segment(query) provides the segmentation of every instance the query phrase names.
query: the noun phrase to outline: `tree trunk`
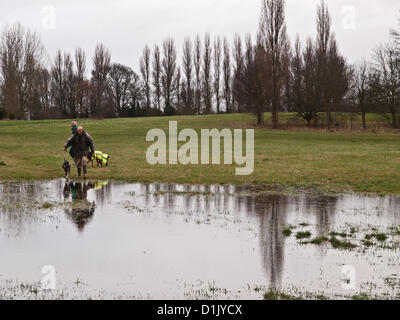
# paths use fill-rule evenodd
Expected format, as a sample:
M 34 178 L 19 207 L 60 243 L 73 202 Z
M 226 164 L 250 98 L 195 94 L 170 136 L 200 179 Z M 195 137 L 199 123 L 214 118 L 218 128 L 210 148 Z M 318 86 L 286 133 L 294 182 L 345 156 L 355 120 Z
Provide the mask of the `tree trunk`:
M 272 110 L 272 123 L 273 129 L 278 129 L 278 108 L 277 104 L 278 104 L 275 98 L 275 96 L 272 103 L 271 112 Z
M 392 124 L 394 129 L 398 128 L 397 127 L 397 121 L 395 112 L 392 112 Z
M 330 108 L 327 112 L 327 119 L 328 131 L 330 131 L 332 126 L 331 121 L 332 120 L 331 117 L 331 113 Z
M 262 111 L 260 112 L 261 111 L 257 112 L 257 124 L 258 126 L 262 126 L 264 124 L 263 113 Z
M 364 131 L 367 130 L 366 119 L 366 113 L 364 112 L 362 112 L 362 119 L 363 129 Z

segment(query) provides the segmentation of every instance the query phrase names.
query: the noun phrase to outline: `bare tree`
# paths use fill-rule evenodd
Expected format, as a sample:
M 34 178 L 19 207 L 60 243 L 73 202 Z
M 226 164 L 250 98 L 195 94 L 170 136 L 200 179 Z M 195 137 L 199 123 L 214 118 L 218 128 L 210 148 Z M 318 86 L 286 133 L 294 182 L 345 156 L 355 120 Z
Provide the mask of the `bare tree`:
M 49 72 L 46 68 L 44 68 L 38 72 L 38 84 L 37 93 L 39 97 L 38 111 L 39 117 L 32 113 L 32 118 L 36 119 L 47 118 L 53 118 L 57 117 L 57 112 L 54 112 L 51 105 L 51 90 L 50 92 L 51 84 L 51 76 Z
M 61 117 L 68 117 L 68 112 L 66 104 L 65 80 L 64 61 L 62 51 L 58 50 L 51 69 L 52 85 L 51 84 L 52 95 L 54 102 L 56 106 L 60 111 Z
M 182 59 L 183 69 L 184 81 L 182 93 L 183 93 L 183 103 L 185 108 L 184 113 L 188 114 L 192 113 L 193 107 L 194 96 L 193 83 L 193 59 L 192 54 L 193 46 L 191 41 L 189 37 L 186 37 L 183 46 L 183 54 Z
M 214 41 L 214 60 L 213 58 L 214 66 L 214 81 L 213 86 L 216 104 L 217 113 L 219 114 L 221 111 L 220 104 L 221 106 L 221 96 L 220 92 L 221 78 L 221 60 L 222 48 L 221 41 L 220 37 L 217 37 Z
M 223 93 L 225 104 L 225 109 L 227 113 L 231 113 L 231 81 L 232 83 L 231 74 L 231 66 L 230 49 L 229 44 L 226 38 L 224 38 L 224 43 L 223 45 L 224 49 L 223 70 Z
M 60 50 L 57 51 L 51 70 L 51 90 L 53 102 L 63 118 L 73 118 L 77 116 L 77 110 L 78 100 L 77 95 L 78 81 L 73 69 L 73 63 L 70 54 L 66 53 L 63 54 Z
M 236 111 L 241 112 L 245 111 L 242 93 L 243 93 L 242 86 L 242 81 L 244 70 L 244 60 L 242 40 L 238 33 L 234 38 L 233 54 L 234 64 L 234 71 L 232 83 L 232 89 L 233 101 L 236 106 Z
M 363 130 L 367 130 L 366 115 L 370 108 L 370 74 L 367 63 L 364 59 L 361 63 L 356 66 L 353 78 L 352 95 L 353 95 L 354 103 L 358 111 L 361 113 L 362 119 Z
M 320 4 L 317 8 L 317 51 L 318 81 L 319 87 L 318 91 L 320 95 L 319 99 L 321 104 L 326 112 L 327 116 L 328 130 L 331 130 L 332 116 L 331 104 L 328 97 L 327 88 L 329 82 L 328 67 L 328 50 L 332 39 L 331 30 L 331 20 L 329 12 L 324 0 L 321 0 Z
M 108 112 L 107 107 L 106 99 L 107 89 L 107 80 L 108 76 L 111 66 L 111 55 L 109 50 L 102 44 L 98 44 L 96 47 L 94 56 L 92 62 L 93 62 L 92 79 L 91 78 L 94 99 L 93 104 L 92 115 L 97 116 L 102 116 Z
M 303 51 L 302 49 L 299 37 L 297 37 L 292 55 L 289 74 L 287 92 L 289 110 L 297 113 L 297 115 L 307 121 L 307 125 L 310 126 L 312 121 L 317 114 L 318 110 L 317 92 L 316 92 L 318 84 L 316 69 L 317 61 L 315 48 L 311 38 L 308 38 L 305 49 Z
M 253 45 L 251 35 L 246 35 L 246 47 L 244 57 L 243 70 L 240 79 L 239 93 L 240 101 L 245 110 L 253 112 L 257 117 L 257 125 L 264 125 L 264 114 L 268 101 L 270 101 L 270 76 L 271 68 L 270 57 L 260 44 Z
M 348 65 L 346 59 L 340 54 L 338 50 L 336 41 L 332 38 L 328 52 L 327 69 L 326 86 L 324 91 L 325 101 L 329 113 L 333 112 L 337 110 L 343 109 L 344 101 L 346 97 L 350 90 L 352 74 L 352 69 Z M 329 126 L 329 119 L 333 117 L 330 114 L 328 117 L 328 130 L 332 129 L 330 124 Z
M 146 100 L 146 107 L 148 111 L 150 110 L 151 106 L 151 84 L 150 75 L 151 71 L 150 68 L 151 52 L 148 46 L 146 45 L 143 51 L 143 54 L 140 61 L 140 70 L 144 84 L 144 88 Z
M 176 100 L 175 98 L 176 104 L 176 108 L 178 112 L 178 113 L 182 114 L 183 110 L 182 97 L 181 83 L 182 85 L 181 78 L 181 72 L 179 66 L 177 69 L 175 81 L 175 90 Z
M 196 78 L 195 85 L 195 103 L 198 116 L 201 112 L 202 103 L 201 98 L 201 86 L 202 88 L 201 79 L 201 70 L 202 66 L 201 59 L 202 54 L 201 45 L 201 41 L 199 36 L 196 36 L 194 48 L 194 56 L 195 78 Z
M 160 50 L 158 46 L 155 46 L 155 47 L 153 55 L 152 70 L 153 68 L 152 75 L 152 80 L 153 90 L 155 98 L 156 104 L 156 108 L 161 111 L 161 93 L 162 95 L 161 88 L 161 57 Z
M 117 116 L 121 116 L 124 112 L 130 108 L 132 101 L 132 83 L 134 83 L 137 76 L 132 69 L 126 66 L 120 64 L 114 63 L 111 67 L 109 74 L 109 93 L 111 100 Z
M 32 116 L 38 116 L 38 106 L 40 105 L 38 89 L 40 85 L 42 71 L 44 67 L 44 49 L 38 35 L 25 28 L 20 23 L 10 26 L 6 26 L 1 35 L 0 57 L 2 102 L 5 107 L 8 114 L 12 114 L 18 119 L 32 118 Z
M 289 46 L 286 30 L 285 17 L 285 0 L 262 0 L 262 6 L 258 42 L 271 58 L 270 60 L 272 65 L 271 71 L 272 95 L 271 107 L 272 117 L 272 124 L 274 129 L 278 128 L 278 113 L 281 107 L 281 98 L 283 86 L 287 75 L 288 66 Z
M 77 83 L 73 68 L 73 62 L 70 53 L 64 53 L 64 78 L 63 76 L 64 82 L 64 87 L 65 99 L 67 110 L 68 117 L 76 118 L 77 114 L 76 91 L 76 85 Z
M 164 112 L 167 114 L 171 114 L 174 113 L 173 99 L 176 88 L 175 83 L 176 85 L 176 50 L 174 40 L 171 38 L 169 38 L 164 41 L 163 46 L 163 53 L 161 78 L 162 88 L 162 92 L 164 100 L 165 106 Z
M 88 82 L 85 75 L 86 73 L 86 53 L 80 48 L 75 49 L 75 56 L 76 78 L 76 98 L 77 112 L 80 116 L 87 117 L 89 116 L 88 111 L 89 102 L 87 98 L 89 93 L 88 90 Z
M 210 114 L 212 109 L 212 77 L 211 73 L 212 51 L 211 42 L 209 33 L 205 35 L 204 43 L 202 76 L 202 92 L 205 110 L 205 114 Z
M 389 121 L 393 128 L 398 128 L 398 122 L 397 115 L 400 110 L 400 79 L 399 75 L 400 71 L 400 61 L 397 55 L 396 49 L 391 43 L 376 49 L 374 56 L 374 62 L 372 69 L 373 74 L 370 83 L 373 96 L 374 104 L 379 106 L 378 111 L 384 115 Z

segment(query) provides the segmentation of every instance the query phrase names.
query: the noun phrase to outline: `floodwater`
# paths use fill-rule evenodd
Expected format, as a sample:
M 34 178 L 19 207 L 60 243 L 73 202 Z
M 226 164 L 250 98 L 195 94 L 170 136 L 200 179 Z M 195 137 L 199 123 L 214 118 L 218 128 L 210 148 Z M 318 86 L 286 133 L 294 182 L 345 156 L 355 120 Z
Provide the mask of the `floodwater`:
M 354 194 L 330 196 L 284 195 L 267 195 L 244 187 L 159 184 L 132 184 L 102 181 L 82 182 L 69 182 L 62 179 L 45 182 L 0 183 L 0 299 L 201 299 L 263 299 L 265 292 L 272 288 L 296 296 L 307 298 L 348 298 L 366 293 L 370 298 L 400 298 L 400 211 L 400 197 L 368 197 Z M 337 239 L 354 243 L 354 248 L 335 247 L 330 243 L 315 244 L 305 243 L 316 237 L 328 236 L 332 232 L 348 234 Z M 43 266 L 54 267 L 55 286 L 49 289 L 43 281 L 54 274 Z M 365 235 L 383 233 L 388 238 L 379 241 L 372 236 L 369 246 L 365 244 Z M 298 232 L 310 232 L 310 238 L 297 239 Z M 291 236 L 282 232 L 290 227 Z

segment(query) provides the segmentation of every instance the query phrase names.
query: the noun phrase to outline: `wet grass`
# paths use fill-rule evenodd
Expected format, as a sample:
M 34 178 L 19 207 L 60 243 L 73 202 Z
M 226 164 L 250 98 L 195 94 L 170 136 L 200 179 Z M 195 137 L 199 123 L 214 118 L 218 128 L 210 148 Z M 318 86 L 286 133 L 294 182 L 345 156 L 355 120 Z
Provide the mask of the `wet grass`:
M 273 289 L 271 289 L 265 293 L 264 296 L 264 300 L 274 301 L 277 300 L 302 300 L 304 299 L 300 296 L 293 296 L 280 291 Z
M 308 243 L 316 245 L 321 245 L 329 241 L 329 239 L 325 237 L 318 237 L 313 239 Z
M 361 294 L 354 295 L 350 298 L 353 300 L 363 300 L 361 301 L 368 300 L 372 300 L 372 299 L 369 295 L 364 293 L 359 293 Z
M 312 231 L 305 231 L 300 228 L 311 227 L 311 229 L 315 229 L 315 227 L 306 223 L 302 223 L 295 226 L 287 225 L 282 231 L 285 237 L 291 237 L 295 229 L 300 229 L 295 235 L 295 239 L 300 240 L 298 243 L 302 245 L 313 245 L 320 246 L 330 244 L 335 249 L 340 249 L 351 250 L 357 248 L 366 249 L 374 246 L 380 249 L 396 250 L 400 248 L 400 227 L 396 226 L 388 227 L 387 230 L 381 230 L 377 227 L 368 225 L 367 227 L 361 228 L 358 226 L 347 225 L 347 230 L 339 231 L 327 231 L 323 234 L 313 238 L 310 240 L 305 240 L 312 237 Z
M 341 232 L 342 233 L 335 232 L 331 232 L 329 235 L 333 237 L 338 237 L 347 238 L 349 235 L 347 233 Z
M 46 202 L 42 204 L 41 208 L 46 209 L 51 209 L 55 207 L 55 206 L 54 204 L 49 202 Z
M 374 234 L 369 234 L 365 235 L 365 240 L 369 241 L 370 240 L 374 238 L 378 241 L 381 242 L 387 241 L 388 237 L 386 234 L 382 233 L 372 233 Z
M 199 195 L 204 196 L 211 195 L 215 195 L 215 193 L 210 192 L 192 191 L 158 191 L 154 193 L 154 196 L 159 196 L 171 194 L 171 195 L 182 196 L 189 196 L 189 197 L 193 196 L 197 196 Z M 228 193 L 227 195 L 229 195 Z
M 365 245 L 363 246 L 370 247 L 371 247 L 375 245 L 375 243 L 369 240 L 364 240 L 361 242 Z
M 85 127 L 95 140 L 96 148 L 111 155 L 110 168 L 89 168 L 89 178 L 142 182 L 165 182 L 203 184 L 242 184 L 263 186 L 267 190 L 291 191 L 300 189 L 312 192 L 340 192 L 352 190 L 358 192 L 386 194 L 400 194 L 400 181 L 398 135 L 394 132 L 368 133 L 337 132 L 331 133 L 321 130 L 295 129 L 291 130 L 273 130 L 255 127 L 255 116 L 246 114 L 223 115 L 140 118 L 131 119 L 83 120 L 78 122 Z M 168 133 L 169 120 L 177 120 L 179 129 L 192 128 L 198 132 L 203 128 L 255 128 L 255 172 L 249 176 L 235 176 L 236 165 L 176 165 L 150 166 L 146 160 L 146 150 L 152 144 L 146 141 L 146 134 L 150 129 L 159 128 Z M 70 134 L 69 120 L 49 121 L 0 121 L 0 160 L 7 165 L 0 167 L 0 180 L 45 180 L 62 177 L 63 173 L 61 167 L 63 155 L 60 149 Z M 72 178 L 76 178 L 76 172 L 72 171 Z M 270 115 L 266 114 L 267 124 Z M 281 115 L 287 117 L 294 115 Z
M 103 290 L 87 290 L 87 288 L 80 283 L 75 282 L 71 284 L 57 286 L 57 288 L 53 290 L 44 290 L 40 282 L 35 282 L 31 283 L 12 280 L 4 280 L 0 282 L 0 301 L 3 300 L 107 300 L 128 299 L 130 300 L 135 299 L 139 299 L 138 297 L 126 295 L 118 295 L 112 292 L 108 292 Z
M 286 228 L 282 230 L 282 234 L 286 237 L 290 237 L 292 234 L 292 229 L 288 227 L 289 228 Z
M 301 239 L 306 239 L 311 237 L 311 233 L 307 231 L 305 232 L 297 232 L 296 237 L 296 239 L 300 240 Z
M 333 248 L 338 249 L 353 249 L 357 247 L 358 246 L 348 241 L 344 241 L 337 238 L 333 236 L 329 239 L 329 242 L 332 246 Z

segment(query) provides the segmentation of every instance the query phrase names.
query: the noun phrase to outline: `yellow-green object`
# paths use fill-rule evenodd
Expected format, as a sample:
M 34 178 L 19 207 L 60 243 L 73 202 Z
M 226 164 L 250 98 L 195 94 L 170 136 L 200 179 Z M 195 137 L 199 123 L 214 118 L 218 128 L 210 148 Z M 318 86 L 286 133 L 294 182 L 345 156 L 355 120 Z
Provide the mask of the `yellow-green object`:
M 102 160 L 103 164 L 106 164 L 108 160 L 109 156 L 108 154 L 102 154 Z

